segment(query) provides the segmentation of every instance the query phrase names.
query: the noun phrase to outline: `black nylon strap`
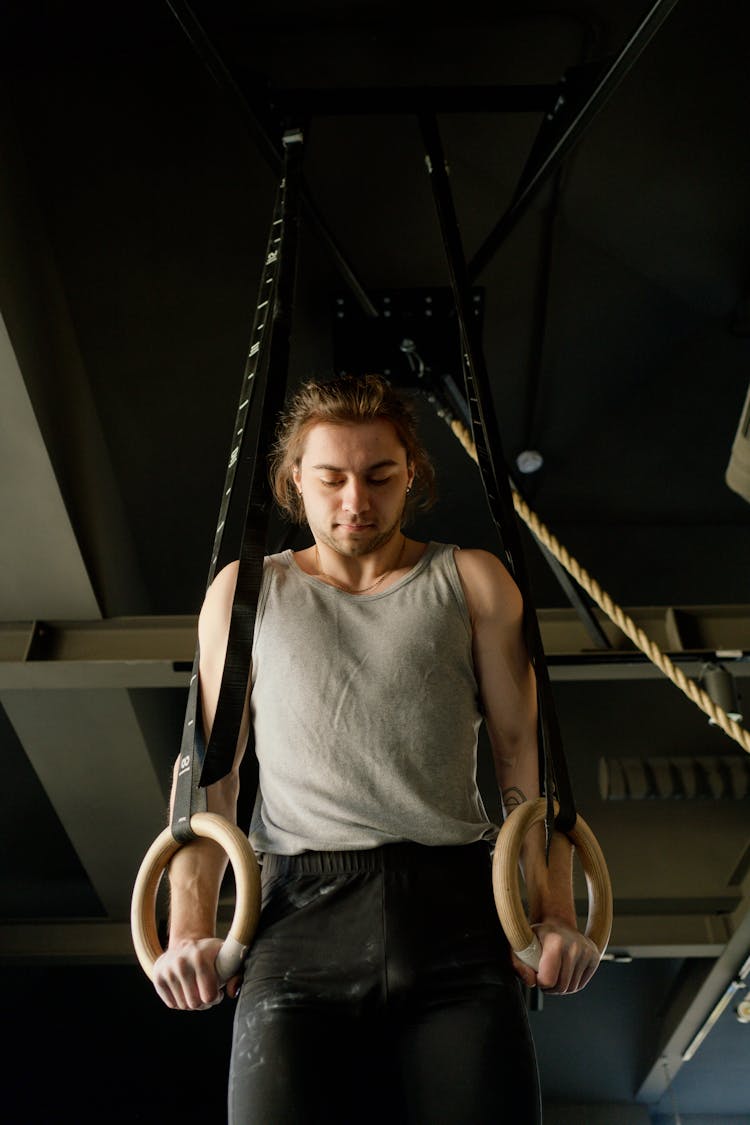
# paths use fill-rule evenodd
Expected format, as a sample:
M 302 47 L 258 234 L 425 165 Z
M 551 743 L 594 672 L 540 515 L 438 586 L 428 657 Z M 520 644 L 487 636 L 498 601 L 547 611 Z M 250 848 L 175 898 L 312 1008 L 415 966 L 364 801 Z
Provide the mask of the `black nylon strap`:
M 297 253 L 303 139 L 300 130 L 291 130 L 284 134 L 285 161 L 283 178 L 277 195 L 257 306 L 207 582 L 208 589 L 215 575 L 237 470 L 249 473 L 250 482 L 236 588 L 231 614 L 228 643 L 216 713 L 208 746 L 203 743 L 198 684 L 199 650 L 196 646 L 186 710 L 171 827 L 172 834 L 182 843 L 195 837 L 190 828 L 191 815 L 206 808 L 205 787 L 221 779 L 232 769 L 250 673 L 253 635 L 272 499 L 266 466 L 277 416 L 283 405 L 287 378 L 292 309 Z M 249 765 L 258 766 L 250 745 Z
M 539 767 L 541 785 L 547 801 L 546 827 L 548 844 L 554 824 L 563 833 L 574 826 L 576 814 L 538 623 L 532 600 L 520 533 L 513 505 L 507 470 L 493 406 L 490 383 L 480 342 L 470 310 L 468 274 L 437 124 L 434 117 L 424 115 L 420 121 L 434 198 L 446 254 L 461 335 L 466 389 L 479 468 L 489 507 L 509 569 L 519 587 L 524 603 L 524 636 L 537 681 Z M 561 808 L 555 820 L 552 802 L 555 795 Z
M 279 266 L 268 349 L 268 371 L 264 385 L 252 466 L 252 477 L 225 663 L 216 716 L 207 750 L 200 784 L 207 786 L 225 775 L 233 764 L 250 672 L 254 627 L 261 584 L 268 526 L 273 500 L 267 465 L 277 417 L 283 407 L 289 358 L 293 297 L 296 268 L 301 187 L 302 137 L 298 132 L 292 141 L 288 133 L 285 138 L 284 213 L 278 250 Z

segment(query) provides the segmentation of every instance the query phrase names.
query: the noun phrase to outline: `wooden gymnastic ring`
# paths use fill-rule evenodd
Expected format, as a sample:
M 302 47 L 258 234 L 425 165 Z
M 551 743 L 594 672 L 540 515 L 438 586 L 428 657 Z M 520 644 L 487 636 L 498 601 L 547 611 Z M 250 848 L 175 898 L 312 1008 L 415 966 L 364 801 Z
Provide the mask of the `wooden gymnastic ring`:
M 189 823 L 196 836 L 213 840 L 225 849 L 234 873 L 236 892 L 235 912 L 229 932 L 217 956 L 215 968 L 223 984 L 239 971 L 252 941 L 260 914 L 260 878 L 257 860 L 246 836 L 235 824 L 214 813 L 195 813 Z M 181 846 L 167 827 L 151 845 L 141 865 L 134 886 L 131 905 L 131 932 L 137 958 L 151 981 L 155 962 L 163 952 L 156 928 L 156 895 L 162 875 L 171 858 Z
M 540 798 L 517 807 L 507 818 L 500 831 L 493 856 L 492 877 L 495 902 L 501 923 L 513 951 L 522 962 L 537 970 L 541 953 L 541 944 L 531 928 L 524 912 L 519 885 L 519 857 L 523 840 L 531 827 L 546 817 L 546 799 Z M 590 828 L 579 814 L 573 828 L 564 835 L 575 845 L 581 861 L 587 884 L 589 902 L 587 923 L 585 932 L 603 955 L 610 937 L 613 915 L 613 901 L 611 883 L 602 851 Z M 555 813 L 559 807 L 555 801 Z

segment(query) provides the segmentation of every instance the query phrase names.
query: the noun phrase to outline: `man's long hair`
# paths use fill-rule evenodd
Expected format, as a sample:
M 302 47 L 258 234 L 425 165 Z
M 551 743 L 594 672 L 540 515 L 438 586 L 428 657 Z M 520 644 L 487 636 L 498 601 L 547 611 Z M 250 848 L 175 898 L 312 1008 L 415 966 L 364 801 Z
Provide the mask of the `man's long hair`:
M 305 523 L 304 505 L 292 480 L 292 468 L 299 465 L 307 433 L 315 424 L 362 424 L 384 419 L 392 424 L 398 439 L 406 451 L 407 462 L 415 471 L 407 508 L 409 513 L 417 506 L 428 508 L 435 500 L 435 473 L 429 457 L 418 436 L 415 416 L 411 405 L 380 375 L 369 374 L 361 376 L 344 375 L 326 382 L 311 381 L 302 385 L 287 405 L 280 419 L 269 469 L 274 495 L 282 511 L 294 522 Z

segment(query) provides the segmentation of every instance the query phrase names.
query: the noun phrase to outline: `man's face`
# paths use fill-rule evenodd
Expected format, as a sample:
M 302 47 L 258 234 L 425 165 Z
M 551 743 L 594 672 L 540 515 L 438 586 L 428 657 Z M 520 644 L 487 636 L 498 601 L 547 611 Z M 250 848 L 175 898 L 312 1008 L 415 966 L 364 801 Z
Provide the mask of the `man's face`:
M 308 523 L 317 541 L 349 557 L 358 557 L 369 553 L 386 544 L 401 526 L 407 490 L 413 480 L 413 471 L 407 463 L 406 453 L 391 423 L 384 419 L 367 423 L 345 424 L 318 423 L 308 433 L 300 462 L 293 470 L 294 484 L 301 490 Z

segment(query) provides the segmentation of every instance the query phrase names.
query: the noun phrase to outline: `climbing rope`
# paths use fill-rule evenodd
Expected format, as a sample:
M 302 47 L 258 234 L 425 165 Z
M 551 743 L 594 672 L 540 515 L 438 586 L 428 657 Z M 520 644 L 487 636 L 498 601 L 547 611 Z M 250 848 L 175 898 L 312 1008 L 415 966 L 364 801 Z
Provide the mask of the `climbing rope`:
M 536 537 L 613 622 L 685 695 L 746 752 L 750 754 L 750 732 L 743 728 L 720 707 L 716 705 L 707 693 L 693 680 L 688 679 L 651 638 L 622 610 L 555 537 L 514 488 L 513 499 L 515 511 Z M 472 459 L 477 462 L 476 448 L 468 428 L 454 417 L 449 423 L 452 431 Z

